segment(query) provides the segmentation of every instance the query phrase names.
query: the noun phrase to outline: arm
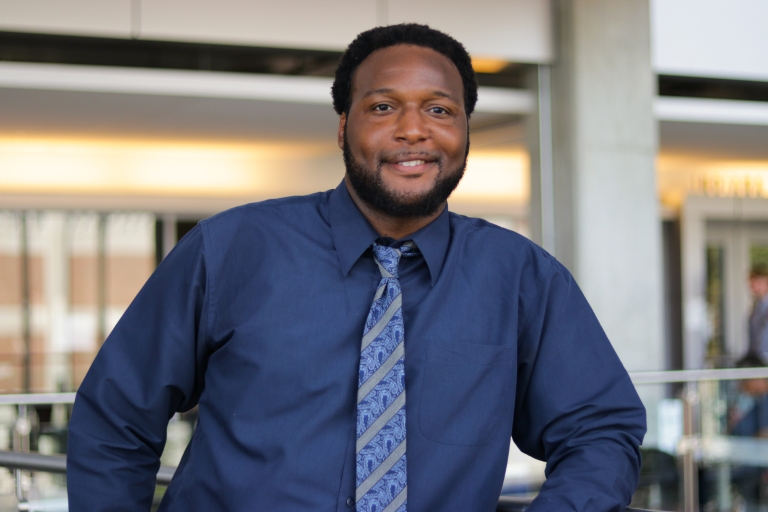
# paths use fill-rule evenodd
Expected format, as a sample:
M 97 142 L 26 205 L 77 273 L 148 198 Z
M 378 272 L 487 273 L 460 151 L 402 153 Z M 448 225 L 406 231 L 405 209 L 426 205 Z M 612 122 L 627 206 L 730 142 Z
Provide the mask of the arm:
M 518 390 L 513 438 L 523 452 L 547 462 L 546 473 L 547 479 L 528 512 L 563 511 L 595 512 L 622 511 L 629 503 L 637 485 L 641 460 L 639 447 L 646 430 L 645 411 L 626 372 L 588 304 L 569 273 L 555 261 L 542 272 L 544 287 L 538 296 L 521 305 Z M 538 286 L 543 287 L 540 276 Z
M 768 352 L 768 309 L 764 305 L 763 300 L 762 299 L 757 307 L 759 311 L 757 318 L 755 318 L 754 325 L 750 325 L 750 334 L 754 334 L 754 340 L 750 339 L 751 344 L 750 349 L 751 351 L 761 355 Z M 752 324 L 752 319 L 750 316 L 750 324 Z M 754 333 L 752 332 L 752 328 L 754 328 Z
M 151 276 L 103 345 L 78 391 L 69 428 L 67 472 L 70 510 L 96 512 L 149 511 L 154 493 L 155 479 L 166 438 L 167 423 L 176 411 L 188 410 L 196 404 L 201 390 L 207 351 L 205 346 L 208 303 L 204 248 L 201 227 L 187 235 Z

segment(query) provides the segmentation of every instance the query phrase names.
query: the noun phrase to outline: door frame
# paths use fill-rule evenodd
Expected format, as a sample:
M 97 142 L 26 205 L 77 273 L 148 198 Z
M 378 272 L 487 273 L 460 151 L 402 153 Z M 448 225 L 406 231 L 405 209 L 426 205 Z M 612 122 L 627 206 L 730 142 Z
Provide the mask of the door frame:
M 716 221 L 740 222 L 745 221 L 768 222 L 768 199 L 744 197 L 716 197 L 692 195 L 686 198 L 681 211 L 681 248 L 683 335 L 683 368 L 688 369 L 697 369 L 703 366 L 709 328 L 707 324 L 706 275 L 707 222 Z M 733 324 L 738 315 L 727 311 L 735 305 L 726 306 L 726 318 Z M 736 332 L 737 326 L 726 326 L 726 332 Z M 736 283 L 726 283 L 727 288 L 733 287 Z M 735 346 L 732 341 L 728 341 L 728 346 Z M 746 287 L 746 273 L 743 279 Z M 725 258 L 733 258 L 732 254 Z

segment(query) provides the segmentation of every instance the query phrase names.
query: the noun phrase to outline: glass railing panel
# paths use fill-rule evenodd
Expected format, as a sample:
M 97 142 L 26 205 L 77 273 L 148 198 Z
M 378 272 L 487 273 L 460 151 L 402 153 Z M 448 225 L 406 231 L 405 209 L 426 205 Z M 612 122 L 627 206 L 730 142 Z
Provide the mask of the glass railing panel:
M 699 421 L 698 431 L 686 448 L 694 452 L 698 463 L 699 507 L 706 511 L 753 510 L 768 510 L 768 379 L 763 378 L 699 383 L 693 398 Z
M 648 430 L 641 447 L 642 461 L 639 484 L 630 506 L 635 508 L 661 510 L 679 510 L 681 501 L 680 495 L 682 475 L 679 469 L 677 451 L 677 443 L 682 436 L 682 402 L 677 398 L 680 386 L 666 383 L 655 383 L 636 387 L 646 409 Z
M 62 455 L 66 454 L 67 427 L 71 409 L 71 403 L 28 404 L 16 405 L 3 402 L 0 406 L 0 449 L 7 451 L 38 453 L 44 455 Z M 0 472 L 0 512 L 4 510 L 17 510 L 17 503 L 20 497 L 31 505 L 30 510 L 40 510 L 53 511 L 66 510 L 66 479 L 65 475 L 41 471 L 29 471 L 15 470 Z M 53 397 L 61 398 L 61 395 L 49 394 L 39 399 L 49 400 Z M 62 397 L 71 402 L 71 393 Z M 11 398 L 7 395 L 0 398 Z
M 639 485 L 631 506 L 638 509 L 693 511 L 768 511 L 768 368 L 635 373 L 632 377 L 648 411 L 649 433 L 642 447 L 643 461 Z M 66 453 L 67 426 L 74 394 L 69 393 L 42 395 L 0 395 L 0 450 L 27 451 L 53 455 Z M 40 510 L 65 510 L 66 494 L 66 477 L 46 471 L 0 471 L 0 512 L 9 506 L 14 511 L 16 495 L 21 495 Z M 514 445 L 510 448 L 502 495 L 522 503 L 535 497 L 544 481 L 544 463 L 525 456 Z M 190 440 L 197 421 L 197 410 L 193 410 L 173 417 L 168 426 L 168 441 L 160 462 L 165 466 L 176 466 Z M 161 500 L 165 487 L 157 486 L 156 505 Z
M 65 455 L 67 446 L 67 427 L 74 398 L 74 393 L 53 393 L 25 395 L 0 395 L 0 451 L 27 452 L 45 455 Z M 67 511 L 66 475 L 45 471 L 14 470 L 10 471 L 0 470 L 0 512 L 17 511 L 20 496 L 31 511 Z M 197 420 L 197 408 L 188 412 L 175 415 L 169 423 L 166 447 L 161 458 L 161 465 L 173 467 L 177 466 L 189 442 Z M 155 494 L 154 507 L 158 506 L 166 489 L 166 485 L 158 485 Z M 13 401 L 34 402 L 18 405 Z M 58 401 L 63 403 L 37 403 L 35 402 Z
M 546 464 L 523 453 L 519 449 L 513 442 L 510 446 L 507 466 L 501 494 L 505 496 L 525 498 L 531 498 L 535 497 L 545 480 L 545 468 Z
M 655 404 L 647 403 L 649 422 L 655 414 L 657 436 L 655 446 L 644 445 L 643 475 L 632 505 L 668 510 L 697 511 L 768 511 L 768 368 L 745 368 L 741 369 L 706 370 L 633 374 L 638 389 L 661 385 L 667 386 L 667 394 Z M 668 501 L 667 497 L 673 495 L 677 486 L 677 503 Z M 660 505 L 652 502 L 655 494 Z M 648 477 L 658 482 L 649 484 Z

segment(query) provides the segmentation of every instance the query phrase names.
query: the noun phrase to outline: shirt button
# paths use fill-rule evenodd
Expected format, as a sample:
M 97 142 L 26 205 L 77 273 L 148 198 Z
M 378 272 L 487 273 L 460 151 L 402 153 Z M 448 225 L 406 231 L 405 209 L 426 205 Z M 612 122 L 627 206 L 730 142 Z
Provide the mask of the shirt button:
M 348 497 L 346 501 L 346 505 L 349 507 L 353 507 L 355 503 L 354 499 L 352 497 Z

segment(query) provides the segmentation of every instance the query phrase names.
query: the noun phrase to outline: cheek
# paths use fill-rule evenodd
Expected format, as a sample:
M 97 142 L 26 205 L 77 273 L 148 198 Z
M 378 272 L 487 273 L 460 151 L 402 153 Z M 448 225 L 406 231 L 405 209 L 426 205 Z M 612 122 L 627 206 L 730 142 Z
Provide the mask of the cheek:
M 362 160 L 372 163 L 377 160 L 380 150 L 383 146 L 383 140 L 385 139 L 379 131 L 373 130 L 369 130 L 362 132 L 357 130 L 354 135 L 348 134 L 348 143 L 353 155 Z
M 466 151 L 467 143 L 467 138 L 466 127 L 464 127 L 464 131 L 454 128 L 450 130 L 442 130 L 438 135 L 442 147 L 451 159 L 459 159 L 463 160 Z

